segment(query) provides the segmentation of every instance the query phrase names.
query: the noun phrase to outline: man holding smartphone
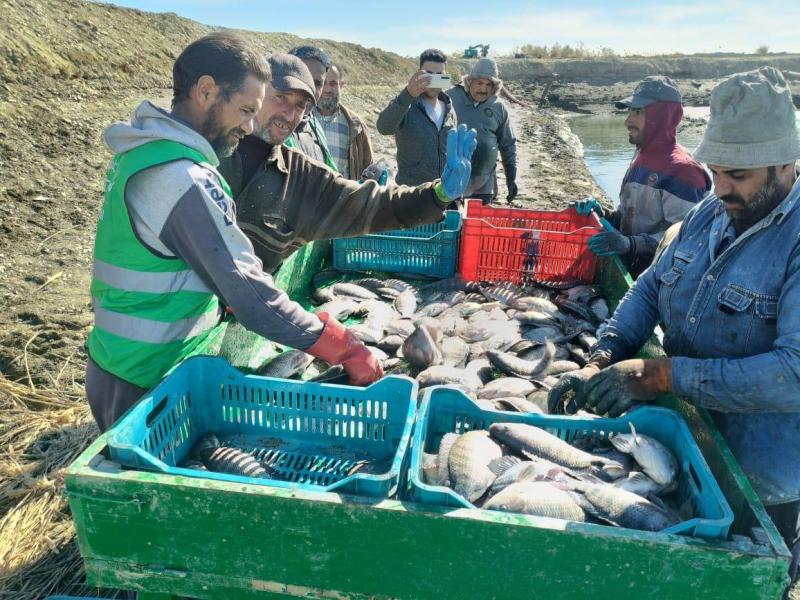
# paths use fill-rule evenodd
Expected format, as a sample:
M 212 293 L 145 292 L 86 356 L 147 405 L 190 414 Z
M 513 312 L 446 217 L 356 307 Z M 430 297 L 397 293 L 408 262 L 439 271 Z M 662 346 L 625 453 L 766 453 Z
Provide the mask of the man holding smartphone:
M 446 142 L 449 131 L 455 128 L 457 123 L 450 98 L 441 90 L 451 87 L 446 72 L 446 56 L 441 50 L 427 49 L 420 55 L 420 68 L 411 78 L 408 84 L 392 102 L 382 111 L 377 120 L 377 130 L 384 135 L 394 135 L 396 140 L 398 169 L 396 180 L 398 184 L 416 186 L 440 177 L 445 166 Z

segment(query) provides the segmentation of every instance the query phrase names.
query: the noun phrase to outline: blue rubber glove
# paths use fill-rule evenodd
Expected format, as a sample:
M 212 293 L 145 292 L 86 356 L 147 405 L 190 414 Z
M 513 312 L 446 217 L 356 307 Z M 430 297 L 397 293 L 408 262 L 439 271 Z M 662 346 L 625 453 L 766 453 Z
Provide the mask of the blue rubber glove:
M 597 213 L 601 217 L 605 216 L 605 211 L 596 199 L 592 198 L 589 198 L 583 201 L 578 201 L 572 204 L 578 214 L 583 215 L 589 215 L 593 211 Z
M 595 235 L 590 238 L 588 244 L 591 251 L 598 256 L 625 255 L 631 250 L 631 241 L 628 237 L 615 230 L 602 232 Z
M 475 129 L 469 129 L 463 124 L 458 126 L 457 130 L 449 130 L 447 141 L 446 165 L 441 178 L 441 190 L 448 200 L 454 200 L 460 198 L 464 193 L 469 183 L 471 174 L 471 157 L 477 145 L 477 133 Z M 437 189 L 437 195 L 442 196 Z

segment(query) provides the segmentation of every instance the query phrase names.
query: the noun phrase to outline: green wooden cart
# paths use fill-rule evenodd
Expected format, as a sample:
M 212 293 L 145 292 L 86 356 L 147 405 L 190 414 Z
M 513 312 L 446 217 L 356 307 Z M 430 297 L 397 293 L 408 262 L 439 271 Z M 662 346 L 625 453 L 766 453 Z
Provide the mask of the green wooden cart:
M 99 437 L 75 462 L 66 473 L 66 487 L 90 584 L 139 591 L 141 600 L 180 598 L 237 599 L 293 597 L 315 598 L 410 599 L 625 598 L 779 599 L 787 583 L 789 553 L 754 492 L 707 413 L 670 397 L 661 402 L 682 412 L 736 516 L 729 540 L 721 542 L 475 510 L 440 508 L 403 502 L 297 491 L 119 469 L 105 459 L 106 436 Z M 303 296 L 312 274 L 322 266 L 324 248 L 319 245 L 301 251 L 286 265 L 278 278 L 296 299 Z M 603 262 L 598 279 L 614 305 L 631 283 L 617 262 Z M 643 350 L 650 355 L 661 353 L 656 343 Z

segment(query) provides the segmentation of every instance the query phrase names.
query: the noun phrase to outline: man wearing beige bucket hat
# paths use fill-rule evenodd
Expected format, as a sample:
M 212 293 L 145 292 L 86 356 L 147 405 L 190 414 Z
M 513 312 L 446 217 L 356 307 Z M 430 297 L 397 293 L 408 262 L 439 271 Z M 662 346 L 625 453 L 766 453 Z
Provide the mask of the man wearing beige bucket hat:
M 694 158 L 705 163 L 713 174 L 714 192 L 688 213 L 676 237 L 626 295 L 596 345 L 588 366 L 562 380 L 550 393 L 551 412 L 586 407 L 599 414 L 618 415 L 637 404 L 651 401 L 660 393 L 673 393 L 698 406 L 708 409 L 793 554 L 791 575 L 795 578 L 800 551 L 800 271 L 800 181 L 796 162 L 800 157 L 800 139 L 791 92 L 781 73 L 770 66 L 735 75 L 719 84 L 712 93 L 710 121 Z M 665 326 L 664 348 L 670 358 L 653 360 L 631 359 L 660 322 Z M 564 408 L 561 398 L 568 389 L 576 391 L 575 400 Z

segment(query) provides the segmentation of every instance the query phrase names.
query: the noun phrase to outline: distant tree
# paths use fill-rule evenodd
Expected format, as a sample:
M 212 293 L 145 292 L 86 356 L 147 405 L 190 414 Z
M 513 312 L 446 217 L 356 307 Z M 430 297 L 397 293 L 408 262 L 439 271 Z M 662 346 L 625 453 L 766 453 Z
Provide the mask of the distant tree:
M 764 55 L 769 54 L 769 46 L 765 45 L 760 45 L 756 50 L 756 54 L 759 55 Z

